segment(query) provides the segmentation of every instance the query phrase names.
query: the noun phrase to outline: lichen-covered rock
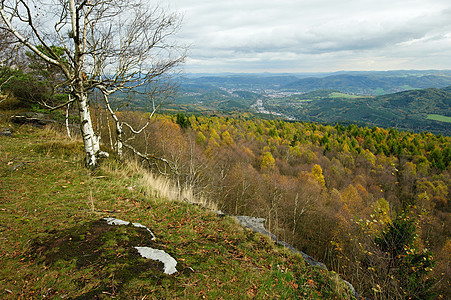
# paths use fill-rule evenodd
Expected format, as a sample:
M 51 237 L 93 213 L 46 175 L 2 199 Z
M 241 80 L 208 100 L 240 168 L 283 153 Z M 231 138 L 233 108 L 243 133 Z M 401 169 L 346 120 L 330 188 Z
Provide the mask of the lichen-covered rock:
M 111 218 L 106 217 L 104 218 L 103 219 L 108 222 L 106 223 L 109 225 L 129 225 L 130 223 L 131 222 L 120 220 L 121 219 Z M 146 229 L 150 234 L 152 237 L 152 241 L 155 241 L 156 239 L 156 238 L 153 232 L 145 226 L 139 223 L 132 223 L 133 226 Z
M 56 123 L 56 121 L 49 118 L 49 115 L 41 113 L 33 112 L 22 112 L 22 113 L 15 115 L 11 116 L 10 118 L 11 122 L 18 124 L 29 124 L 37 126 L 42 126 L 53 123 Z
M 283 241 L 279 241 L 278 239 L 277 243 L 283 246 L 291 251 L 295 253 L 301 254 L 306 262 L 310 265 L 321 268 L 327 270 L 327 266 L 324 264 L 314 259 L 314 258 L 303 252 L 298 250 L 291 245 Z
M 170 275 L 171 275 L 177 272 L 176 266 L 177 262 L 174 258 L 164 251 L 158 249 L 154 249 L 150 247 L 135 247 L 133 248 L 137 249 L 140 255 L 145 258 L 154 260 L 162 262 L 164 265 L 164 273 Z
M 264 226 L 264 222 L 267 221 L 263 218 L 261 218 L 246 216 L 235 216 L 235 217 L 240 224 L 245 227 L 254 231 L 270 237 L 272 241 L 277 241 L 277 240 L 276 236 L 267 230 Z
M 153 260 L 158 261 L 164 264 L 164 273 L 170 275 L 174 274 L 174 273 L 178 272 L 176 268 L 177 262 L 174 258 L 164 251 L 150 247 L 135 246 L 134 248 L 137 250 L 142 257 Z M 108 225 L 124 225 L 126 226 L 131 224 L 135 227 L 146 229 L 150 234 L 152 236 L 151 240 L 155 242 L 156 238 L 152 231 L 145 226 L 139 223 L 131 223 L 131 222 L 118 219 L 106 217 L 102 219 L 107 222 Z

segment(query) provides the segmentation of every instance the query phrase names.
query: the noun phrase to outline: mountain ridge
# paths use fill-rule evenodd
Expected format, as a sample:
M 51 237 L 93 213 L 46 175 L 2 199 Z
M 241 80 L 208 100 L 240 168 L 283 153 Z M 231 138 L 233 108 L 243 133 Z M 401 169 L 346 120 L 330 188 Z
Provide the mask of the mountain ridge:
M 299 92 L 307 92 L 320 89 L 337 89 L 344 92 L 367 95 L 378 95 L 398 92 L 404 90 L 426 88 L 432 87 L 441 88 L 451 85 L 451 70 L 400 70 L 396 71 L 352 71 L 348 72 L 344 71 L 325 73 L 288 73 L 236 74 L 232 73 L 206 74 L 187 74 L 186 76 L 177 78 L 182 87 L 191 84 L 197 84 L 201 83 L 211 87 L 228 88 L 265 89 L 288 90 Z

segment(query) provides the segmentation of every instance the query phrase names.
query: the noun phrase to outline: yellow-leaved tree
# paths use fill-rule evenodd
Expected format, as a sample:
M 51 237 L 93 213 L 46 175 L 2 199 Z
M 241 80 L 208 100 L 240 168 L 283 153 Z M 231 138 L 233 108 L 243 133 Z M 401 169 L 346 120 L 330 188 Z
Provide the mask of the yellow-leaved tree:
M 317 164 L 316 163 L 313 167 L 311 172 L 315 179 L 319 182 L 322 187 L 325 187 L 325 180 L 324 175 L 323 175 L 321 166 Z
M 262 171 L 267 171 L 274 170 L 275 168 L 275 160 L 271 153 L 272 152 L 264 152 L 260 157 L 260 167 Z

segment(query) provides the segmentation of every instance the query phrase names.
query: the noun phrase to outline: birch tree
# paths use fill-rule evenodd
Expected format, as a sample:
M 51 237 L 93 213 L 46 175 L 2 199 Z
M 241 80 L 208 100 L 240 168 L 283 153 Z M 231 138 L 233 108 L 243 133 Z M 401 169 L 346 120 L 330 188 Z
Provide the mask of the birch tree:
M 119 0 L 0 0 L 0 13 L 5 25 L 4 29 L 11 33 L 17 41 L 24 45 L 44 61 L 60 69 L 65 81 L 60 85 L 67 87 L 70 94 L 69 101 L 53 108 L 59 108 L 73 102 L 78 105 L 80 124 L 86 155 L 86 165 L 90 168 L 96 168 L 98 161 L 105 153 L 100 151 L 99 137 L 94 131 L 91 119 L 89 95 L 98 90 L 101 94 L 106 108 L 110 113 L 116 125 L 117 139 L 116 150 L 120 156 L 122 152 L 124 126 L 128 126 L 131 132 L 139 133 L 142 128 L 135 129 L 118 119 L 114 102 L 119 96 L 112 95 L 132 92 L 145 93 L 151 98 L 153 113 L 156 107 L 153 96 L 170 90 L 163 78 L 185 60 L 185 49 L 176 44 L 174 37 L 180 26 L 180 17 L 160 7 L 151 7 L 143 0 L 120 1 Z M 53 49 L 64 49 L 64 55 L 55 54 Z M 150 92 L 145 92 L 145 88 L 152 87 Z

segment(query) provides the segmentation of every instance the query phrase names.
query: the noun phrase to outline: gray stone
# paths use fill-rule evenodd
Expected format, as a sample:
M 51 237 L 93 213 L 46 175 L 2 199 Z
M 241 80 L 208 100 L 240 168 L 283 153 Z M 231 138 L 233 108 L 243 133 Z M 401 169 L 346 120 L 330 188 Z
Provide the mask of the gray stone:
M 271 240 L 283 246 L 291 251 L 295 253 L 301 254 L 306 262 L 311 265 L 325 269 L 328 268 L 322 263 L 317 261 L 312 257 L 308 255 L 303 252 L 298 250 L 291 245 L 283 241 L 278 240 L 274 234 L 269 231 L 264 227 L 265 219 L 261 218 L 246 216 L 235 216 L 238 222 L 244 227 L 250 229 L 254 231 L 270 237 Z
M 4 128 L 0 130 L 0 136 L 12 136 L 12 129 L 8 128 Z
M 11 122 L 18 124 L 29 124 L 37 126 L 42 126 L 53 123 L 56 123 L 56 121 L 50 119 L 48 114 L 39 113 L 35 112 L 24 112 L 19 114 L 10 117 Z
M 340 278 L 341 281 L 345 283 L 356 298 L 359 298 L 359 294 L 356 291 L 352 284 L 345 280 Z
M 103 219 L 108 222 L 106 223 L 109 225 L 130 225 L 130 222 L 114 218 L 108 218 L 106 217 L 104 218 Z M 152 239 L 150 240 L 155 241 L 156 239 L 156 238 L 154 234 L 150 229 L 143 225 L 139 223 L 131 223 L 133 225 L 133 226 L 146 229 L 150 234 L 152 237 Z
M 276 236 L 267 230 L 264 226 L 264 222 L 267 221 L 263 218 L 261 218 L 246 216 L 235 216 L 235 217 L 239 223 L 240 224 L 246 228 L 250 229 L 254 231 L 270 237 L 272 241 L 277 241 L 277 240 Z
M 291 245 L 283 241 L 277 241 L 277 243 L 283 246 L 291 251 L 291 252 L 301 254 L 306 262 L 310 265 L 321 268 L 327 270 L 327 266 L 325 264 L 318 261 L 314 259 L 314 258 L 303 252 L 298 250 Z
M 156 249 L 149 247 L 140 247 L 136 246 L 134 247 L 142 257 L 162 262 L 164 265 L 164 273 L 170 275 L 171 275 L 177 272 L 176 266 L 178 262 L 174 258 L 164 251 L 162 250 Z M 156 241 L 156 238 L 152 231 L 145 226 L 139 223 L 134 223 L 126 221 L 119 219 L 106 217 L 102 219 L 107 222 L 108 225 L 114 225 L 119 226 L 124 225 L 126 226 L 131 224 L 136 227 L 145 229 L 149 232 L 152 237 L 152 241 Z

